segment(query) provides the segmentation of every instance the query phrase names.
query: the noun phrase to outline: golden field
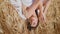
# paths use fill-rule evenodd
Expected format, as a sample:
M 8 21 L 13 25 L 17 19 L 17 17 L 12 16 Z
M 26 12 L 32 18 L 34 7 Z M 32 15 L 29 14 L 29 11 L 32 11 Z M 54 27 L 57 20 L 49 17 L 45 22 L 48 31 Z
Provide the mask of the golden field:
M 46 15 L 47 19 L 46 18 L 46 23 L 43 23 L 39 22 L 39 24 L 37 28 L 33 30 L 33 28 L 30 32 L 27 28 L 27 24 L 26 21 L 20 18 L 17 12 L 14 8 L 10 3 L 8 0 L 0 0 L 0 34 L 60 34 L 60 0 L 52 0 L 51 3 L 50 8 L 49 6 L 48 11 Z

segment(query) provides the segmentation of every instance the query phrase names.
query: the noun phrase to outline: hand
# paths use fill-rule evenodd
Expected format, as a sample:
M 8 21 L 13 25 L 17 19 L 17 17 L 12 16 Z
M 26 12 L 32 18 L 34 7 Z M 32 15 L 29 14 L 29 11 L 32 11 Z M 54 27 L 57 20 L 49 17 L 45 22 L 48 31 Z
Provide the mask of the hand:
M 46 22 L 46 18 L 44 13 L 41 13 L 39 16 L 39 21 L 42 22 Z

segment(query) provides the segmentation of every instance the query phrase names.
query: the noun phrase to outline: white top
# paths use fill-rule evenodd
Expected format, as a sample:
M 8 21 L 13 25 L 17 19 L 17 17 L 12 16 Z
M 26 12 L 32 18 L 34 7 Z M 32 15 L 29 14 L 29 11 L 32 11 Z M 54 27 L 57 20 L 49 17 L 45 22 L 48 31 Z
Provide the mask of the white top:
M 31 5 L 33 5 L 31 4 L 35 1 L 33 0 L 22 0 L 22 2 L 25 6 L 29 7 Z M 39 0 L 43 3 L 45 1 L 43 0 Z
M 15 8 L 18 12 L 19 16 L 23 19 L 27 19 L 26 18 L 22 13 L 22 4 L 21 0 L 10 0 L 11 3 L 14 7 L 15 5 Z
M 22 3 L 26 6 L 28 7 L 33 4 L 31 3 L 34 1 L 30 0 L 22 0 Z

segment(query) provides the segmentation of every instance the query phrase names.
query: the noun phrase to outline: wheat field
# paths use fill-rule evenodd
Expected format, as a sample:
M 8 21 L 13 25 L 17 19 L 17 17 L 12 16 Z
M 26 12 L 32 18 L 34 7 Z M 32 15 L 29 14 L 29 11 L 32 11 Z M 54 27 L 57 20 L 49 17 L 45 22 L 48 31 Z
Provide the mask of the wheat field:
M 37 28 L 36 29 L 32 29 L 30 32 L 27 28 L 27 22 L 25 20 L 21 19 L 19 15 L 18 14 L 18 13 L 10 3 L 9 0 L 0 0 L 0 34 L 60 34 L 60 0 L 53 0 L 51 1 L 51 5 L 49 6 L 48 11 L 46 14 L 47 20 L 46 18 L 46 23 L 43 23 L 39 22 L 39 24 Z

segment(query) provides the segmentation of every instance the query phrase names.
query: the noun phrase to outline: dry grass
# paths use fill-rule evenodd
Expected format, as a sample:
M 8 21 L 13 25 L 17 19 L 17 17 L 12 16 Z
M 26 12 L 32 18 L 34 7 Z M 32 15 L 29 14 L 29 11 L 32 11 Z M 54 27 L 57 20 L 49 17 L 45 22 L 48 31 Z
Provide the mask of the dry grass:
M 46 23 L 42 23 L 40 22 L 38 27 L 34 30 L 29 31 L 27 28 L 27 26 L 25 20 L 23 20 L 19 17 L 17 12 L 12 5 L 8 2 L 7 2 L 0 0 L 0 34 L 60 34 L 60 0 L 52 0 L 51 4 L 46 15 L 47 17 L 47 22 Z

